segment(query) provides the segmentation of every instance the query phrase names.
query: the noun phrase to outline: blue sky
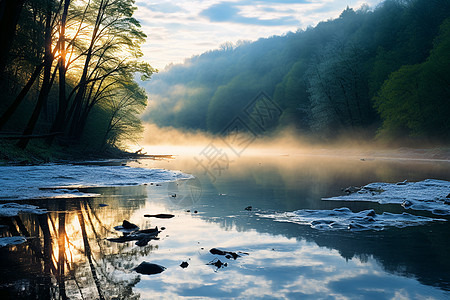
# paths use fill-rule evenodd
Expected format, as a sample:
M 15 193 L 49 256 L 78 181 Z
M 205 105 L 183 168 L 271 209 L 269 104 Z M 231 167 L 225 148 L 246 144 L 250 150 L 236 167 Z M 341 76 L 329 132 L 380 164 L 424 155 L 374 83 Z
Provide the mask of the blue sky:
M 321 21 L 337 17 L 348 6 L 356 9 L 365 3 L 373 8 L 382 0 L 343 0 L 283 0 L 279 1 L 271 0 L 222 1 L 218 0 L 176 1 L 158 0 L 154 1 L 144 0 L 136 0 L 137 9 L 135 15 L 141 22 L 144 31 L 148 37 L 143 47 L 144 59 L 160 70 L 170 63 L 182 63 L 185 59 L 212 49 L 216 49 L 226 42 L 236 43 L 240 40 L 256 40 L 261 37 L 268 37 L 274 35 L 280 35 L 290 31 L 295 31 L 300 28 L 304 29 Z

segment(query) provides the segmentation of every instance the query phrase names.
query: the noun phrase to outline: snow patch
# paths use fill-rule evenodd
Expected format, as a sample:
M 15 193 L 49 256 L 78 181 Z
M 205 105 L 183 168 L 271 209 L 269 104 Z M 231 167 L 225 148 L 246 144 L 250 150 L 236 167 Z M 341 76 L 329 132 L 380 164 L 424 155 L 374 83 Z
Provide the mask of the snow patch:
M 0 240 L 0 248 L 5 247 L 11 245 L 15 245 L 20 244 L 26 242 L 26 238 L 21 236 L 15 236 L 13 237 L 1 237 Z
M 304 225 L 308 225 L 312 228 L 320 230 L 350 230 L 354 231 L 371 230 L 382 230 L 388 227 L 394 227 L 401 228 L 409 226 L 415 226 L 424 224 L 435 221 L 447 221 L 443 219 L 437 219 L 413 215 L 406 213 L 400 214 L 396 214 L 385 212 L 381 214 L 376 214 L 374 210 L 366 210 L 354 213 L 347 207 L 330 210 L 299 210 L 292 212 L 278 213 L 270 215 L 260 215 L 264 217 L 272 218 L 276 221 L 283 222 L 289 222 Z
M 14 203 L 7 203 L 5 204 L 0 204 L 0 217 L 9 217 L 16 216 L 21 213 L 46 214 L 46 210 L 45 209 L 41 209 L 36 206 L 30 205 L 25 205 Z
M 189 179 L 194 177 L 191 175 L 182 173 L 181 171 L 173 171 L 161 169 L 156 169 L 136 168 L 125 166 L 85 165 L 55 164 L 44 164 L 46 165 L 24 166 L 0 166 L 0 200 L 16 200 L 36 198 L 79 197 L 95 196 L 95 194 L 90 194 L 82 193 L 74 189 L 78 187 L 126 186 L 173 181 L 180 179 Z
M 427 179 L 419 182 L 407 182 L 407 181 L 396 183 L 371 183 L 363 187 L 358 191 L 348 195 L 326 198 L 321 199 L 324 200 L 351 201 L 361 201 L 376 202 L 382 204 L 399 204 L 408 209 L 431 211 L 434 215 L 450 215 L 450 199 L 446 198 L 450 193 L 450 181 Z

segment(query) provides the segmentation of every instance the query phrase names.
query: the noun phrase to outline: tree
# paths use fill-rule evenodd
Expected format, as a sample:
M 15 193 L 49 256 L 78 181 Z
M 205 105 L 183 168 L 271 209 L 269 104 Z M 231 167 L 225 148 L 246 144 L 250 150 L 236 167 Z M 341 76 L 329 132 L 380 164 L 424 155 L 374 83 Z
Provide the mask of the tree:
M 383 85 L 379 93 L 375 98 L 375 105 L 383 120 L 383 125 L 379 133 L 379 137 L 396 137 L 400 135 L 440 137 L 448 138 L 450 130 L 448 119 L 450 112 L 450 76 L 448 72 L 450 65 L 450 17 L 442 24 L 439 36 L 435 40 L 435 45 L 427 60 L 420 64 L 403 66 L 397 71 L 393 73 Z

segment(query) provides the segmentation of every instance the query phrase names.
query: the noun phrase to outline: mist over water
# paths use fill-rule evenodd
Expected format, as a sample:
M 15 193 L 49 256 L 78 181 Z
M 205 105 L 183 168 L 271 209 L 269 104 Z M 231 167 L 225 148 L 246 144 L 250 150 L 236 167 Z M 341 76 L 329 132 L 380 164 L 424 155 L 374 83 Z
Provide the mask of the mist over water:
M 450 161 L 450 147 L 438 147 L 427 139 L 416 140 L 416 148 L 405 147 L 408 143 L 400 140 L 388 144 L 384 142 L 367 138 L 367 133 L 361 131 L 347 132 L 329 141 L 325 141 L 303 135 L 293 128 L 285 128 L 264 136 L 256 136 L 249 134 L 243 134 L 238 137 L 215 135 L 199 130 L 189 130 L 170 127 L 160 127 L 154 124 L 145 123 L 144 138 L 140 146 L 131 146 L 131 149 L 136 150 L 143 147 L 148 154 L 197 155 L 209 145 L 236 154 L 233 150 L 235 146 L 229 141 L 234 139 L 237 144 L 241 144 L 238 157 L 249 155 L 302 155 L 353 156 L 363 159 L 374 157 L 389 159 L 426 160 L 430 159 L 446 161 Z

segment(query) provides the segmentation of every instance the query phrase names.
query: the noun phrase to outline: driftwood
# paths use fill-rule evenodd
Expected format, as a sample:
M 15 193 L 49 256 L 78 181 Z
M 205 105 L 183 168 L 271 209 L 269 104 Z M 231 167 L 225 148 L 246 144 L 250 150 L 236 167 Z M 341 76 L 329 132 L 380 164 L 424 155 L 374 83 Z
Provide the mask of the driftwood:
M 17 139 L 28 139 L 45 138 L 63 134 L 62 132 L 57 132 L 55 133 L 42 134 L 28 135 L 18 135 L 20 134 L 15 135 L 6 133 L 0 133 L 0 139 L 14 140 Z

